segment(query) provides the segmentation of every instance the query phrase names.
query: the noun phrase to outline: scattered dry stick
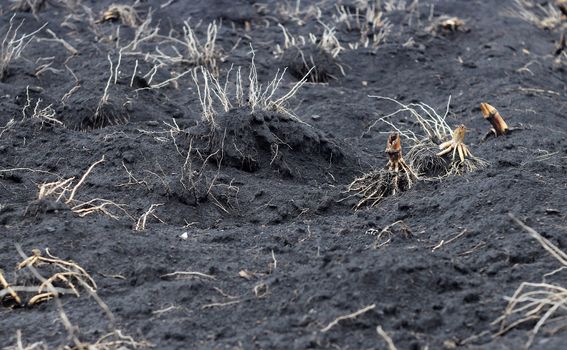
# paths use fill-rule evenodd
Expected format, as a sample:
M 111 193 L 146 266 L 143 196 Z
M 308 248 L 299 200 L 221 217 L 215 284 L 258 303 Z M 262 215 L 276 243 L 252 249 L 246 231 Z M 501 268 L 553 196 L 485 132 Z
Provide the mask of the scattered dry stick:
M 108 349 L 135 349 L 142 348 L 153 347 L 153 344 L 145 341 L 136 341 L 133 337 L 125 335 L 119 330 L 114 330 L 114 331 L 103 336 L 93 345 L 87 345 L 87 349 L 91 350 Z
M 207 278 L 213 280 L 217 280 L 214 276 L 206 274 L 200 272 L 186 271 L 178 271 L 176 272 L 170 273 L 162 275 L 161 278 L 167 279 L 172 277 L 175 279 L 184 279 L 188 278 L 195 277 Z
M 16 292 L 8 283 L 3 275 L 3 271 L 1 269 L 0 272 L 0 284 L 4 290 L 0 291 L 0 300 L 3 296 L 1 293 L 3 291 L 7 292 L 4 294 L 10 294 L 17 304 L 21 304 L 21 299 Z
M 231 301 L 222 303 L 215 303 L 207 304 L 202 306 L 201 309 L 206 309 L 216 307 L 222 307 L 240 303 L 242 301 L 240 300 L 235 300 Z
M 75 185 L 72 187 L 75 177 L 73 177 L 39 185 L 38 199 L 42 199 L 50 197 L 56 197 L 57 202 L 62 201 L 69 206 L 72 211 L 82 217 L 96 213 L 101 213 L 117 220 L 120 218 L 109 209 L 111 207 L 117 209 L 122 212 L 127 216 L 134 220 L 123 207 L 124 206 L 107 199 L 95 198 L 85 202 L 74 199 L 78 190 L 95 167 L 106 160 L 104 154 L 102 158 L 91 165 Z
M 384 331 L 380 325 L 378 325 L 376 330 L 379 335 L 383 338 L 386 343 L 388 347 L 388 350 L 397 350 L 397 349 L 393 341 L 389 335 Z
M 517 224 L 523 229 L 533 238 L 537 240 L 542 246 L 546 250 L 556 259 L 564 266 L 567 266 L 567 253 L 564 252 L 532 228 L 526 225 L 521 221 L 511 214 L 509 214 L 513 221 Z
M 154 213 L 157 207 L 164 205 L 165 204 L 152 204 L 148 210 L 142 215 L 141 215 L 136 224 L 134 228 L 135 231 L 143 231 L 146 229 L 146 225 L 148 217 L 149 216 L 151 215 L 155 217 Z
M 95 166 L 105 161 L 105 156 L 103 155 L 101 159 L 92 164 L 81 178 L 79 181 L 73 188 L 70 195 L 64 203 L 68 204 L 73 200 L 77 190 L 82 184 L 90 173 L 91 173 Z
M 378 232 L 378 230 L 374 229 L 370 229 L 365 232 L 371 235 L 376 236 L 375 243 L 374 241 L 373 248 L 378 249 L 390 243 L 392 239 L 393 234 L 392 230 L 395 226 L 400 225 L 399 232 L 404 238 L 408 238 L 412 237 L 412 232 L 410 227 L 402 220 L 399 220 L 395 222 L 388 225 Z
M 333 327 L 335 326 L 341 321 L 349 319 L 353 319 L 375 308 L 376 304 L 372 304 L 372 305 L 367 306 L 353 313 L 346 315 L 341 316 L 337 318 L 334 320 L 320 331 L 324 333 L 328 331 Z
M 445 245 L 450 243 L 454 241 L 464 235 L 467 231 L 466 229 L 463 229 L 460 233 L 455 236 L 451 238 L 446 241 L 445 240 L 441 240 L 438 244 L 432 247 L 432 252 L 444 246 Z

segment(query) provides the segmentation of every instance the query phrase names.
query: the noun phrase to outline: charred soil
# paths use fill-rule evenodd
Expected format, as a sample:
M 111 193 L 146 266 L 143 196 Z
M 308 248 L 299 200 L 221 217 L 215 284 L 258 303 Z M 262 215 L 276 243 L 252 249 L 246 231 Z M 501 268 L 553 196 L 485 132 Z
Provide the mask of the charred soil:
M 91 294 L 78 287 L 81 296 L 66 295 L 29 306 L 17 305 L 7 291 L 0 295 L 0 348 L 16 349 L 18 329 L 24 346 L 39 342 L 52 349 L 75 345 L 73 339 L 92 344 L 113 329 L 160 349 L 388 349 L 378 325 L 399 349 L 519 349 L 527 342 L 536 319 L 504 332 L 493 322 L 505 312 L 507 300 L 523 282 L 538 282 L 561 265 L 507 215 L 512 213 L 560 248 L 567 251 L 567 53 L 560 40 L 567 21 L 553 1 L 377 1 L 336 1 L 201 1 L 136 1 L 134 19 L 104 18 L 103 14 L 115 1 L 46 1 L 0 1 L 0 39 L 9 31 L 10 18 L 19 35 L 41 29 L 9 64 L 0 85 L 0 268 L 10 285 L 30 285 L 29 271 L 18 270 L 18 246 L 29 256 L 34 248 L 80 265 L 96 281 L 98 297 L 108 306 L 112 319 Z M 464 123 L 468 149 L 487 164 L 473 171 L 441 177 L 448 158 L 437 165 L 435 151 L 424 150 L 427 165 L 416 172 L 432 172 L 371 207 L 354 208 L 360 200 L 346 191 L 354 179 L 384 168 L 389 159 L 383 148 L 392 128 L 419 130 L 419 125 L 409 112 L 386 117 L 400 108 L 393 102 L 368 96 L 386 96 L 406 104 L 424 102 L 442 114 L 451 128 Z M 315 64 L 314 74 L 287 102 L 286 109 L 248 107 L 252 95 L 233 86 L 238 72 L 242 86 L 260 81 L 266 102 L 283 97 Z M 532 349 L 563 349 L 567 340 L 564 319 L 540 330 L 532 345 Z M 515 132 L 482 140 L 490 127 L 479 107 L 484 101 L 497 108 Z M 199 63 L 219 75 L 207 84 L 227 91 L 230 98 L 246 100 L 239 105 L 205 93 L 204 80 L 194 73 Z M 76 328 L 72 337 L 61 321 L 61 307 Z M 520 18 L 522 2 L 544 5 L 526 8 L 537 15 Z M 209 101 L 214 101 L 214 124 L 202 115 Z M 287 68 L 272 97 L 269 83 Z M 335 319 L 361 310 L 366 312 L 332 324 Z M 296 46 L 285 48 L 286 32 L 295 39 Z M 403 138 L 404 155 L 411 155 L 408 139 Z M 214 36 L 214 48 L 203 44 Z

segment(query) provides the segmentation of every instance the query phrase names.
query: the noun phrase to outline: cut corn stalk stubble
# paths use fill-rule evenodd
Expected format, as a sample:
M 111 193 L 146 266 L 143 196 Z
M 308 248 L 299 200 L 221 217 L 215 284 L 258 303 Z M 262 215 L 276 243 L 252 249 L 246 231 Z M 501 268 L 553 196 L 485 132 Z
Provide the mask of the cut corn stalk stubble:
M 485 120 L 489 121 L 492 127 L 489 131 L 485 136 L 483 140 L 485 140 L 492 135 L 496 137 L 506 135 L 516 130 L 522 129 L 522 127 L 509 127 L 501 115 L 496 108 L 491 105 L 487 103 L 481 103 L 480 108 L 483 114 Z
M 365 204 L 370 203 L 370 206 L 374 206 L 386 196 L 394 195 L 398 192 L 410 189 L 415 181 L 419 179 L 417 174 L 413 170 L 404 160 L 402 154 L 401 140 L 399 133 L 395 132 L 389 135 L 385 152 L 389 155 L 389 160 L 386 168 L 373 171 L 354 180 L 348 187 L 348 192 L 353 192 L 353 195 L 361 197 L 359 201 L 355 206 L 355 210 Z
M 436 156 L 443 156 L 452 152 L 451 160 L 451 164 L 449 165 L 448 174 L 454 173 L 455 174 L 461 174 L 465 172 L 473 171 L 480 167 L 484 167 L 487 163 L 483 160 L 472 155 L 468 147 L 464 142 L 465 135 L 467 128 L 463 125 L 458 125 L 452 133 L 452 139 L 442 143 L 438 146 L 441 151 Z

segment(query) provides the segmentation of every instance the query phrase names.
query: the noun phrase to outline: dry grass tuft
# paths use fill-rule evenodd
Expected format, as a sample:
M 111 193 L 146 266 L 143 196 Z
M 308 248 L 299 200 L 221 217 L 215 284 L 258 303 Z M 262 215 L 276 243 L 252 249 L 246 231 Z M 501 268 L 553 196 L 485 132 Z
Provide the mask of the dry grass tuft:
M 193 29 L 186 20 L 183 27 L 183 46 L 185 47 L 187 62 L 194 66 L 205 66 L 217 76 L 219 73 L 218 61 L 222 61 L 224 59 L 221 51 L 216 44 L 219 27 L 216 22 L 210 23 L 207 28 L 207 32 L 206 39 L 202 40 L 198 39 Z
M 274 78 L 269 82 L 265 86 L 258 81 L 258 77 L 253 55 L 250 67 L 247 87 L 243 80 L 240 66 L 236 71 L 234 82 L 231 82 L 231 75 L 232 69 L 228 71 L 224 83 L 219 82 L 212 72 L 204 67 L 200 67 L 192 72 L 192 76 L 195 83 L 202 108 L 202 118 L 212 127 L 216 127 L 215 116 L 220 107 L 222 111 L 227 112 L 232 108 L 246 108 L 253 112 L 257 110 L 278 112 L 286 115 L 300 122 L 305 123 L 286 107 L 288 102 L 306 82 L 308 75 L 293 85 L 285 95 L 278 94 L 280 84 L 285 74 L 285 70 L 281 72 L 278 70 Z M 229 88 L 234 85 L 234 89 Z
M 322 16 L 322 12 L 320 8 L 316 4 L 312 4 L 305 7 L 302 5 L 301 0 L 286 0 L 284 1 L 278 1 L 275 10 L 277 17 L 281 18 L 285 22 L 291 21 L 295 23 L 300 26 L 303 26 L 308 20 L 313 19 L 320 19 Z
M 336 15 L 333 16 L 336 23 L 342 24 L 346 27 L 348 31 L 355 31 L 360 33 L 360 38 L 358 42 L 348 44 L 349 47 L 354 50 L 360 47 L 376 49 L 386 41 L 393 28 L 392 23 L 384 15 L 386 10 L 382 11 L 380 4 L 367 1 L 363 1 L 352 10 L 345 6 L 336 5 Z
M 300 48 L 311 45 L 328 53 L 331 57 L 336 58 L 344 49 L 336 35 L 336 28 L 328 26 L 322 22 L 318 23 L 323 27 L 323 31 L 320 37 L 310 32 L 307 38 L 300 35 L 296 37 L 291 34 L 286 27 L 281 24 L 278 25 L 282 30 L 284 37 L 284 41 L 283 46 L 276 45 L 275 52 L 276 56 L 281 56 L 285 50 L 292 48 Z
M 552 2 L 547 3 L 547 6 L 541 4 L 532 0 L 513 0 L 513 6 L 507 9 L 503 14 L 509 17 L 521 19 L 522 20 L 535 25 L 540 28 L 545 29 L 565 28 L 567 25 L 563 20 L 561 11 L 559 7 L 556 8 Z
M 38 29 L 28 34 L 17 35 L 24 23 L 23 19 L 18 26 L 14 26 L 14 19 L 15 15 L 13 15 L 9 21 L 8 29 L 0 45 L 0 82 L 5 80 L 8 74 L 9 65 L 14 61 L 20 58 L 23 51 L 34 38 L 34 36 L 42 30 L 47 24 L 47 23 Z
M 312 71 L 308 76 L 309 82 L 322 83 L 327 82 L 330 78 L 337 79 L 333 71 L 336 71 L 335 66 L 345 75 L 343 67 L 336 60 L 339 54 L 345 50 L 336 35 L 336 29 L 319 22 L 323 28 L 323 33 L 319 36 L 309 32 L 308 37 L 300 36 L 293 36 L 281 23 L 279 26 L 282 30 L 284 38 L 284 42 L 282 46 L 277 44 L 274 51 L 274 55 L 281 58 L 288 67 L 290 73 L 300 80 L 307 72 Z

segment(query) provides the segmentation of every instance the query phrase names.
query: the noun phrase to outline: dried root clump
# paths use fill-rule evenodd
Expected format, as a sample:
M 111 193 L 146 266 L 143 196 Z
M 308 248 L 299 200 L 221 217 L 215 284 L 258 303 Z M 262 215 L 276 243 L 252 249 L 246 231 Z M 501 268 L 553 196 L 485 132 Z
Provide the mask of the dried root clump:
M 464 140 L 466 129 L 464 125 L 460 125 L 452 132 L 452 139 L 439 145 L 440 152 L 436 154 L 440 157 L 451 153 L 451 161 L 448 173 L 461 174 L 467 172 L 473 171 L 486 165 L 486 162 L 472 155 L 468 147 L 464 142 Z
M 362 197 L 355 206 L 355 210 L 366 204 L 374 206 L 384 198 L 409 189 L 413 186 L 414 181 L 418 180 L 418 176 L 414 171 L 404 160 L 402 156 L 401 140 L 398 133 L 391 133 L 388 139 L 386 151 L 389 157 L 388 164 L 385 169 L 375 170 L 356 179 L 348 186 L 348 192 L 353 192 L 355 196 Z
M 413 145 L 407 154 L 406 158 L 414 171 L 421 176 L 434 177 L 444 176 L 447 172 L 448 163 L 444 158 L 437 155 L 438 145 L 434 143 L 429 139 L 423 139 Z
M 128 5 L 124 5 L 112 4 L 107 10 L 103 12 L 102 18 L 95 23 L 101 23 L 109 21 L 121 21 L 122 24 L 135 28 L 140 24 L 140 19 L 136 10 L 133 6 Z
M 70 294 L 80 297 L 79 289 L 87 289 L 91 293 L 96 293 L 97 285 L 90 275 L 81 267 L 77 264 L 71 261 L 66 261 L 51 255 L 46 248 L 45 257 L 39 249 L 33 249 L 33 255 L 20 262 L 16 269 L 16 277 L 14 283 L 10 283 L 5 279 L 0 270 L 0 284 L 3 289 L 0 292 L 0 300 L 4 305 L 21 306 L 31 306 L 66 294 Z

